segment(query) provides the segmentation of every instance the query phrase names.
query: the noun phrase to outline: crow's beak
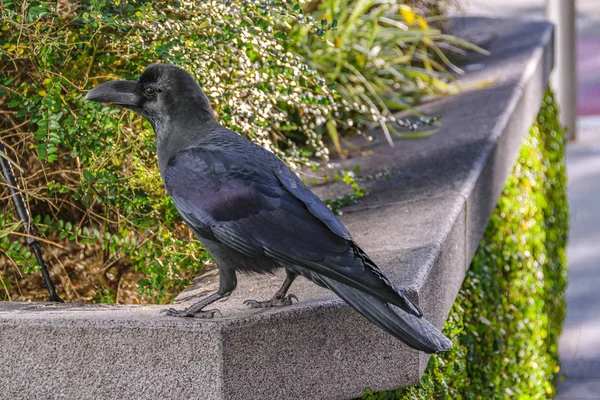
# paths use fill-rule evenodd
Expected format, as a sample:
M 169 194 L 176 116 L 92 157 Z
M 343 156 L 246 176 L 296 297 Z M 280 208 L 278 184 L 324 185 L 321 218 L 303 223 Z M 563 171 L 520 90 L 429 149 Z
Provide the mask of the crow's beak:
M 141 100 L 139 85 L 138 81 L 130 81 L 121 80 L 117 81 L 109 81 L 99 85 L 88 92 L 85 98 L 87 100 L 104 103 L 108 103 L 128 107 L 137 107 Z

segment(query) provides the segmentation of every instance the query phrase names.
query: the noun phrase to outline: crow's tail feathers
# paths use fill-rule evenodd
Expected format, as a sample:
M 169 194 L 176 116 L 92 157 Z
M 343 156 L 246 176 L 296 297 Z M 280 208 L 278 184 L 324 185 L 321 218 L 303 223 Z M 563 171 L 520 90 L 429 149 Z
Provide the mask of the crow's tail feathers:
M 373 323 L 377 325 L 411 347 L 427 353 L 432 353 L 451 350 L 452 341 L 447 338 L 436 328 L 426 320 L 406 312 L 394 305 L 386 302 L 374 296 L 329 278 L 314 274 L 317 281 L 331 290 Z

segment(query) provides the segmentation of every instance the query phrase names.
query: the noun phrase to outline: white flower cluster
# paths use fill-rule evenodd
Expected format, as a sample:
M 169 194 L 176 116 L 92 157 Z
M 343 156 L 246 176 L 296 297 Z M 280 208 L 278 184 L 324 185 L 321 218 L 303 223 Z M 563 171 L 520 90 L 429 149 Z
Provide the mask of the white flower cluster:
M 115 47 L 144 48 L 144 54 L 155 54 L 157 59 L 144 61 L 158 61 L 178 64 L 195 75 L 212 103 L 218 118 L 224 125 L 246 136 L 295 165 L 303 164 L 311 154 L 326 159 L 328 154 L 320 132 L 325 121 L 338 113 L 332 92 L 321 77 L 293 54 L 284 50 L 285 33 L 291 24 L 306 22 L 299 8 L 293 9 L 293 3 L 249 0 L 232 2 L 212 1 L 179 1 L 176 6 L 159 2 L 153 4 L 122 43 L 115 43 Z

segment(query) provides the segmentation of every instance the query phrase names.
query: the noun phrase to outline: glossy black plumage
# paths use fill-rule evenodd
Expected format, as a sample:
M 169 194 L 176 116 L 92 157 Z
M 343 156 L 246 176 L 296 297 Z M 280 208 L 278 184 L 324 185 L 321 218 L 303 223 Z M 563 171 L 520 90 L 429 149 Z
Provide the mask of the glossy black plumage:
M 151 122 L 155 129 L 161 174 L 168 192 L 184 220 L 217 261 L 221 282 L 219 291 L 184 311 L 170 310 L 170 315 L 213 317 L 203 309 L 216 300 L 229 295 L 236 287 L 236 271 L 269 272 L 276 268 L 285 268 L 288 272 L 289 283 L 267 306 L 290 304 L 283 296 L 296 275 L 301 275 L 333 291 L 370 320 L 411 346 L 427 352 L 448 350 L 452 343 L 435 328 L 421 317 L 420 311 L 403 293 L 395 288 L 367 255 L 353 240 L 349 232 L 337 218 L 302 182 L 282 161 L 266 150 L 218 124 L 213 115 L 206 97 L 190 75 L 177 67 L 153 64 L 144 72 L 132 93 L 114 93 L 118 104 L 133 109 Z M 110 102 L 111 90 L 132 85 L 106 83 L 88 93 L 89 100 Z M 123 105 L 123 99 L 131 99 L 133 92 L 137 100 Z

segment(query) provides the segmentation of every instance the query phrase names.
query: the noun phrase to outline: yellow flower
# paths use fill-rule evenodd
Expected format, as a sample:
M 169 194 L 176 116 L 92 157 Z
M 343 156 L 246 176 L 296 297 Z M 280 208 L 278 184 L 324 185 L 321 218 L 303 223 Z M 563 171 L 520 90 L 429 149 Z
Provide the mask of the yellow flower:
M 429 28 L 429 26 L 426 20 L 421 16 L 416 16 L 417 22 L 420 28 L 425 30 Z
M 326 13 L 324 14 L 320 17 L 320 21 L 321 20 L 325 19 L 329 25 L 332 21 L 331 16 L 330 16 Z
M 51 81 L 51 79 L 49 78 L 45 78 L 43 82 L 44 85 L 46 85 L 50 83 Z
M 355 55 L 355 59 L 360 66 L 363 66 L 365 64 L 365 60 L 363 56 L 359 53 Z
M 406 22 L 407 24 L 412 25 L 414 22 L 415 18 L 415 14 L 413 10 L 410 6 L 405 5 L 401 5 L 399 9 L 400 13 Z
M 37 92 L 39 93 L 38 94 L 43 97 L 47 95 L 47 92 L 45 90 L 41 90 Z

